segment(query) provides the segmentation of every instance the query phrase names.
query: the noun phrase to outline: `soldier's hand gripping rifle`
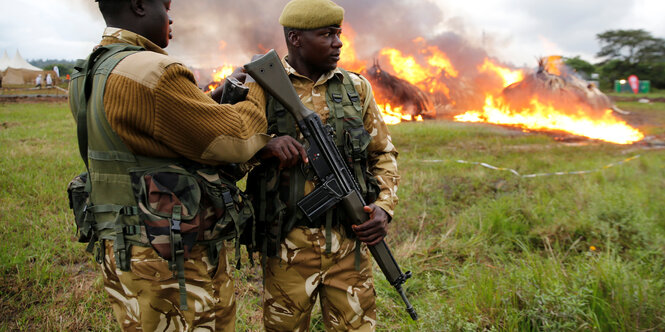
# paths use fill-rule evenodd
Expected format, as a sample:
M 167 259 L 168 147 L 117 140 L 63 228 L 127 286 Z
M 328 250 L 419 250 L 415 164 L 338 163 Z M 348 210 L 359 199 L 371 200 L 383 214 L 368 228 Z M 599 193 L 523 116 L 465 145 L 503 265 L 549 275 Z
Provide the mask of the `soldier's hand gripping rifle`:
M 304 106 L 291 83 L 281 62 L 275 51 L 271 51 L 244 66 L 247 73 L 253 78 L 291 113 L 296 120 L 301 132 L 308 142 L 307 157 L 318 178 L 316 188 L 309 194 L 298 201 L 297 205 L 310 220 L 316 219 L 332 207 L 341 202 L 344 210 L 354 224 L 361 224 L 368 219 L 368 215 L 363 208 L 366 204 L 356 181 L 349 169 L 344 159 L 335 145 L 330 127 L 325 127 L 316 113 Z M 405 281 L 412 276 L 410 272 L 402 273 L 384 240 L 375 245 L 368 246 L 372 255 L 389 282 L 397 291 L 406 305 L 406 309 L 413 320 L 417 320 L 417 313 L 408 300 L 402 287 Z

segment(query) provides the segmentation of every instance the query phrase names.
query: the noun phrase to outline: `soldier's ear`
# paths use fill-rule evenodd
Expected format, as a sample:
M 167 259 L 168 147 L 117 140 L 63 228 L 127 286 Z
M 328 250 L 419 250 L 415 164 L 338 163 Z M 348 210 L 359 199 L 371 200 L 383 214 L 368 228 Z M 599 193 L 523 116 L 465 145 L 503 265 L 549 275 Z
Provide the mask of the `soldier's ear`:
M 142 17 L 146 15 L 146 0 L 131 0 L 130 2 L 130 6 L 133 13 L 138 16 Z
M 290 44 L 296 48 L 301 46 L 301 31 L 295 30 L 290 30 L 288 33 L 288 40 Z

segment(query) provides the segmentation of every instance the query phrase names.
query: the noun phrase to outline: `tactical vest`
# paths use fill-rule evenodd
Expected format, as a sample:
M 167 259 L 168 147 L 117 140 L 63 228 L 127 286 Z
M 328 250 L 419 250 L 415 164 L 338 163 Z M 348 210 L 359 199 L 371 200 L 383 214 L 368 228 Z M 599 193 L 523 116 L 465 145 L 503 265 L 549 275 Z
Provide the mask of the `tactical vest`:
M 349 225 L 344 225 L 345 218 L 342 209 L 332 209 L 326 213 L 324 219 L 310 225 L 295 203 L 304 196 L 305 181 L 314 180 L 314 172 L 302 163 L 294 167 L 280 172 L 274 165 L 264 164 L 251 171 L 247 181 L 247 187 L 256 212 L 256 217 L 264 254 L 271 256 L 279 252 L 279 243 L 294 226 L 318 227 L 325 224 L 326 228 L 326 251 L 330 250 L 330 229 L 333 224 L 341 224 L 347 228 L 347 234 L 353 235 Z M 330 111 L 327 123 L 333 129 L 336 145 L 346 160 L 361 188 L 366 202 L 371 203 L 376 200 L 379 190 L 378 181 L 368 172 L 367 148 L 372 138 L 365 129 L 360 98 L 347 71 L 341 69 L 343 81 L 336 75 L 327 82 L 326 101 Z M 302 143 L 294 117 L 278 102 L 270 96 L 266 110 L 268 125 L 268 134 L 274 134 L 278 136 L 288 135 L 297 139 Z M 284 178 L 288 178 L 288 183 L 279 183 Z M 286 177 L 282 172 L 289 172 Z
M 88 250 L 92 251 L 96 242 L 101 242 L 97 247 L 96 260 L 101 263 L 103 256 L 103 241 L 112 240 L 117 267 L 124 271 L 130 270 L 130 258 L 131 246 L 153 247 L 163 258 L 167 259 L 180 284 L 181 308 L 187 310 L 184 273 L 184 261 L 194 243 L 207 245 L 210 263 L 217 264 L 219 252 L 224 244 L 224 240 L 236 238 L 236 258 L 239 258 L 239 237 L 245 224 L 251 219 L 253 212 L 250 204 L 243 204 L 242 192 L 235 186 L 235 182 L 220 176 L 217 170 L 182 159 L 153 158 L 133 154 L 112 129 L 106 118 L 103 101 L 105 86 L 108 76 L 122 59 L 144 49 L 123 43 L 99 47 L 87 60 L 80 62 L 70 84 L 70 104 L 77 121 L 77 132 L 80 152 L 89 172 L 71 183 L 80 190 L 70 190 L 70 204 L 80 206 L 75 212 L 80 242 L 89 242 Z M 87 197 L 86 201 L 71 199 L 75 195 Z

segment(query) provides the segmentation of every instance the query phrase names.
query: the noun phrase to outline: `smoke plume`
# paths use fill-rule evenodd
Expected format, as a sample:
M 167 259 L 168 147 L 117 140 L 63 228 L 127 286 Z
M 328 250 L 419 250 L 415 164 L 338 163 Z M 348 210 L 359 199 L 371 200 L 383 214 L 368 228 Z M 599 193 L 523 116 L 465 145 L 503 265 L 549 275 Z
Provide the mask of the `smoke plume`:
M 228 62 L 239 64 L 247 62 L 253 54 L 261 53 L 274 48 L 282 55 L 285 50 L 283 31 L 277 20 L 287 0 L 266 1 L 262 0 L 226 1 L 198 0 L 196 1 L 173 1 L 172 8 L 174 39 L 168 50 L 173 55 L 181 58 L 191 65 L 199 67 L 215 67 Z M 388 47 L 403 49 L 413 48 L 412 41 L 418 37 L 439 41 L 434 44 L 445 52 L 464 53 L 455 56 L 460 59 L 470 58 L 468 52 L 476 52 L 471 58 L 483 58 L 485 53 L 469 44 L 460 34 L 449 31 L 439 36 L 434 32 L 448 21 L 453 22 L 454 18 L 447 19 L 438 5 L 426 0 L 401 1 L 393 0 L 381 1 L 369 0 L 337 0 L 338 4 L 345 8 L 345 22 L 351 26 L 356 34 L 355 46 L 358 57 L 370 60 L 381 48 Z

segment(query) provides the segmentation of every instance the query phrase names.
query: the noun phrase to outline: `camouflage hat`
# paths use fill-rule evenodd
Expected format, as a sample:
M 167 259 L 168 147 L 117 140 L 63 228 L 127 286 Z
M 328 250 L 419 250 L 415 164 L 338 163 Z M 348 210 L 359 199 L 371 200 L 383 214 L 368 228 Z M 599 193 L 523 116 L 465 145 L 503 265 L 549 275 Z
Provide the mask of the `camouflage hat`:
M 278 22 L 285 27 L 307 30 L 320 28 L 335 25 L 341 25 L 344 15 L 344 9 L 330 0 L 292 0 L 285 6 Z

